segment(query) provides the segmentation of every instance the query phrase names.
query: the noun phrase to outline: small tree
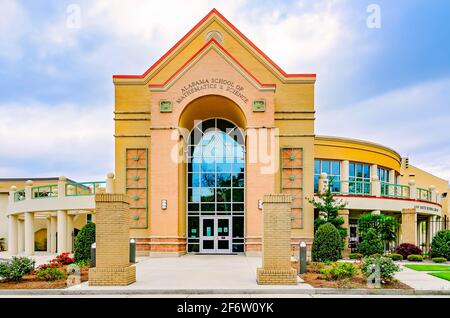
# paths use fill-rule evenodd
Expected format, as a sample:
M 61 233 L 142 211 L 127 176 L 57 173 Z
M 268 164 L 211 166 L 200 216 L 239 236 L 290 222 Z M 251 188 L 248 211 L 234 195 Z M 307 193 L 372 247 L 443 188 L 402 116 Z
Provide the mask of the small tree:
M 361 243 L 359 246 L 359 252 L 365 256 L 369 256 L 375 254 L 382 254 L 384 250 L 384 248 L 378 234 L 375 229 L 369 229 L 366 234 L 363 238 Z
M 322 224 L 330 223 L 335 226 L 339 233 L 341 238 L 341 251 L 344 247 L 344 242 L 347 235 L 347 229 L 341 225 L 345 224 L 344 223 L 344 219 L 339 215 L 339 210 L 342 210 L 346 208 L 347 204 L 342 201 L 343 200 L 336 199 L 332 192 L 332 185 L 333 181 L 330 178 L 328 186 L 323 193 L 319 192 L 316 198 L 308 201 L 313 204 L 315 209 L 319 211 L 319 216 L 314 221 L 314 228 L 316 233 L 318 229 Z
M 85 260 L 90 260 L 91 256 L 91 246 L 95 241 L 95 223 L 89 222 L 80 230 L 75 238 L 74 251 L 74 256 L 76 261 Z
M 374 229 L 377 234 L 382 242 L 384 243 L 385 247 L 389 245 L 389 243 L 396 240 L 397 235 L 396 233 L 399 225 L 397 220 L 393 217 L 384 215 L 383 214 L 377 215 L 368 213 L 361 216 L 358 220 L 358 231 L 363 240 L 364 237 L 370 229 Z
M 334 225 L 330 223 L 325 223 L 319 227 L 315 234 L 312 249 L 312 260 L 315 262 L 319 262 L 336 261 L 341 258 L 341 248 L 342 240 L 340 235 L 338 231 Z
M 433 237 L 431 245 L 431 256 L 432 258 L 441 257 L 445 258 L 450 261 L 450 230 L 442 230 L 438 232 L 437 232 L 435 236 Z

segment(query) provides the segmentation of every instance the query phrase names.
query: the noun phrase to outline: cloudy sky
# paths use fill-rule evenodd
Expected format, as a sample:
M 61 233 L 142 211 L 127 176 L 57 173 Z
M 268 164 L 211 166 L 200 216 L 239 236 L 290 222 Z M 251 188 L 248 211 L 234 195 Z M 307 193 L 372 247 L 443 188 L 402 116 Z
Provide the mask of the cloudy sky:
M 209 1 L 203 0 L 178 1 L 106 0 L 56 0 L 28 1 L 0 0 L 0 177 L 39 177 L 64 175 L 81 181 L 99 179 L 114 168 L 112 115 L 114 102 L 111 74 L 141 74 L 214 7 L 222 13 L 270 57 L 288 73 L 318 73 L 316 89 L 316 134 L 359 138 L 381 143 L 409 156 L 411 163 L 450 180 L 450 0 L 288 0 L 284 1 L 238 0 Z M 367 11 L 369 4 L 377 4 L 381 10 L 381 28 L 369 28 L 366 21 L 370 15 Z M 80 19 L 73 19 L 78 10 Z

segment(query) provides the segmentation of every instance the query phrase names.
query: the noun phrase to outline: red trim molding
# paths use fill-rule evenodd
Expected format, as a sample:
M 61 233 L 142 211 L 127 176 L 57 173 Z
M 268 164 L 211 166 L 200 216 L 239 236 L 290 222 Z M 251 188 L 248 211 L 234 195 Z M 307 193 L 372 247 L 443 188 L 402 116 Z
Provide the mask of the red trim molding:
M 276 84 L 268 84 L 260 82 L 251 72 L 247 69 L 235 58 L 222 46 L 213 38 L 208 41 L 205 45 L 190 58 L 177 70 L 163 83 L 153 84 L 147 85 L 150 87 L 163 87 L 170 83 L 173 78 L 178 74 L 192 61 L 208 47 L 213 44 L 220 48 L 220 50 L 224 53 L 231 59 L 261 86 L 264 87 L 276 87 Z
M 393 200 L 397 200 L 414 202 L 431 204 L 434 205 L 438 206 L 442 208 L 442 205 L 438 203 L 421 200 L 410 199 L 404 198 L 382 197 L 369 196 L 351 195 L 335 195 L 335 197 L 346 198 L 355 198 L 374 199 Z
M 143 79 L 155 68 L 163 61 L 173 52 L 193 33 L 206 21 L 214 14 L 216 15 L 224 22 L 256 51 L 265 59 L 286 78 L 293 78 L 297 77 L 310 78 L 316 78 L 316 74 L 288 74 L 264 53 L 252 42 L 240 31 L 229 21 L 216 9 L 214 8 L 201 20 L 184 36 L 147 70 L 144 74 L 140 75 L 113 75 L 113 79 Z

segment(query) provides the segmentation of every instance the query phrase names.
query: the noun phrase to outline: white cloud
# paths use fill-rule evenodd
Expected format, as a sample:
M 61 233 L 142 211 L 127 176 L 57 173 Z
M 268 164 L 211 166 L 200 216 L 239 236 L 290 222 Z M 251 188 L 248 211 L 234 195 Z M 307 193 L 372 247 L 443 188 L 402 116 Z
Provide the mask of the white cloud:
M 4 59 L 12 61 L 19 60 L 23 55 L 22 47 L 20 41 L 24 38 L 26 29 L 29 27 L 28 17 L 25 10 L 14 0 L 2 0 L 0 3 L 0 11 L 1 15 L 0 22 L 0 59 Z
M 79 178 L 84 177 L 93 178 L 92 173 L 103 176 L 113 168 L 113 132 L 112 107 L 99 105 L 81 108 L 76 105 L 65 104 L 61 105 L 45 105 L 33 102 L 0 104 L 0 161 L 6 162 L 0 169 L 2 176 L 15 176 L 29 174 L 37 168 L 43 169 L 38 174 L 52 175 L 71 174 Z M 63 172 L 60 167 L 67 167 Z M 14 164 L 14 169 L 8 168 Z
M 449 132 L 450 114 L 447 109 L 450 102 L 450 78 L 445 78 L 440 80 L 420 83 L 413 86 L 392 91 L 349 106 L 338 105 L 332 110 L 318 110 L 316 125 L 316 132 L 320 134 L 344 136 L 369 140 L 381 143 L 398 151 L 403 155 L 409 155 L 411 162 L 438 175 L 443 178 L 450 179 L 450 153 Z

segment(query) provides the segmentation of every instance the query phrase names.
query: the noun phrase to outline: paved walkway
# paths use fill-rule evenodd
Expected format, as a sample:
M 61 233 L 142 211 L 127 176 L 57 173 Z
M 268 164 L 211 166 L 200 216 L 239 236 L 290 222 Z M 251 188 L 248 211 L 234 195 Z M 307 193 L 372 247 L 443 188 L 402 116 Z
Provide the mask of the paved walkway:
M 401 265 L 402 271 L 396 274 L 396 278 L 402 282 L 408 285 L 416 290 L 431 290 L 450 291 L 450 281 L 449 281 L 429 275 L 428 272 L 415 271 Z M 416 264 L 422 264 L 421 262 Z M 407 263 L 410 264 L 415 264 L 413 263 Z
M 137 266 L 137 282 L 131 285 L 121 288 L 123 290 L 152 290 L 152 292 L 174 290 L 181 292 L 184 290 L 207 290 L 213 293 L 224 289 L 233 290 L 261 290 L 280 289 L 280 286 L 261 286 L 256 283 L 256 269 L 261 266 L 261 258 L 257 257 L 249 257 L 238 255 L 186 255 L 182 257 L 164 258 L 138 258 Z M 90 286 L 86 283 L 76 286 L 70 288 L 73 289 L 82 289 L 93 290 L 114 289 L 114 287 L 97 287 Z M 284 290 L 313 289 L 313 287 L 305 283 L 299 283 L 298 285 L 288 286 L 282 286 Z

